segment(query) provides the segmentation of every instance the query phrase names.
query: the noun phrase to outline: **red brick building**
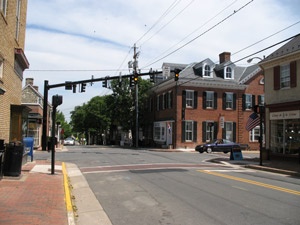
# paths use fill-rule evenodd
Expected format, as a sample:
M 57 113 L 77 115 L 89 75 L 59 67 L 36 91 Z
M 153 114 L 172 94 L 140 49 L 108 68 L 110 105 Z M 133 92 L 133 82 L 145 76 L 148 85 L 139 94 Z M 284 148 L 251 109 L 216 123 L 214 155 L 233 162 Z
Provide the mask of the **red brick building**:
M 246 123 L 252 111 L 253 106 L 259 104 L 264 104 L 264 78 L 261 70 L 257 65 L 246 67 L 240 67 L 231 62 L 229 52 L 224 52 L 219 55 L 220 60 L 219 64 L 214 63 L 211 59 L 206 59 L 200 62 L 187 65 L 178 64 L 181 70 L 178 81 L 174 82 L 174 73 L 171 72 L 168 78 L 157 84 L 150 90 L 150 95 L 147 116 L 148 126 L 143 129 L 145 143 L 158 147 L 183 148 L 193 148 L 200 143 L 206 142 L 212 139 L 219 138 L 224 138 L 239 143 L 248 144 L 251 149 L 258 149 L 259 126 L 255 128 L 249 133 L 245 128 Z M 165 63 L 162 67 L 169 67 L 171 71 L 178 67 L 174 64 Z

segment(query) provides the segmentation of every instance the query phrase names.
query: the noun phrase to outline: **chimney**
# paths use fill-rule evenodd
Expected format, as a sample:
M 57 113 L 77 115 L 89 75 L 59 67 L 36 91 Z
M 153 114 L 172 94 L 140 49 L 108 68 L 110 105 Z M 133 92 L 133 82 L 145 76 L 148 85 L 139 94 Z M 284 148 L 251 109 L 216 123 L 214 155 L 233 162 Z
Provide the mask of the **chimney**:
M 220 54 L 219 55 L 219 59 L 221 65 L 223 63 L 232 60 L 230 59 L 231 53 L 229 52 L 224 52 Z
M 36 91 L 40 91 L 38 89 L 38 86 L 33 86 L 33 87 Z
M 26 80 L 25 85 L 29 85 L 28 84 L 32 86 L 33 86 L 34 79 L 32 78 L 26 78 Z

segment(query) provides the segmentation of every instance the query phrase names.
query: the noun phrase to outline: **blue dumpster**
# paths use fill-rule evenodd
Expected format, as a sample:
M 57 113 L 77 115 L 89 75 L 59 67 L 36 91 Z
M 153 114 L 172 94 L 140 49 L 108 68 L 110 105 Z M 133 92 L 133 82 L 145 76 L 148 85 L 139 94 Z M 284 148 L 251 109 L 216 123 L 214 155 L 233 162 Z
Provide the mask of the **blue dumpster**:
M 24 149 L 26 153 L 27 151 L 28 156 L 32 157 L 31 158 L 31 163 L 33 160 L 33 152 L 34 142 L 34 138 L 32 137 L 27 137 L 23 138 Z

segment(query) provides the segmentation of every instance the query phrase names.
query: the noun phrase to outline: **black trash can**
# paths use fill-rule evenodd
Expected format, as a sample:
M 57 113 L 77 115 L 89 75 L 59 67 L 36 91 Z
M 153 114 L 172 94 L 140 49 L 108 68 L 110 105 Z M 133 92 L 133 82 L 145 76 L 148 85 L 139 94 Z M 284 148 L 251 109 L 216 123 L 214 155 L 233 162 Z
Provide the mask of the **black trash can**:
M 6 145 L 6 148 L 4 158 L 4 176 L 20 176 L 21 173 L 22 161 L 23 156 L 24 148 L 22 144 L 12 143 L 10 143 Z
M 2 139 L 0 139 L 0 181 L 3 177 L 3 172 L 4 156 L 5 149 L 4 144 L 4 140 Z

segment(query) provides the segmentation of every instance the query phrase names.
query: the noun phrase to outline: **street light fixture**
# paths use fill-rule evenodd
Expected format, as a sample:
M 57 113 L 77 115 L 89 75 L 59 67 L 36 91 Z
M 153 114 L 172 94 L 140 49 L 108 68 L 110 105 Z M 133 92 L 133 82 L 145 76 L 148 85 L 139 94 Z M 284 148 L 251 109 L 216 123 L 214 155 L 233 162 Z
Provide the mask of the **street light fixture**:
M 249 58 L 247 61 L 247 63 L 251 63 L 253 59 L 258 59 L 262 61 L 263 59 L 259 57 L 252 57 L 254 58 Z

